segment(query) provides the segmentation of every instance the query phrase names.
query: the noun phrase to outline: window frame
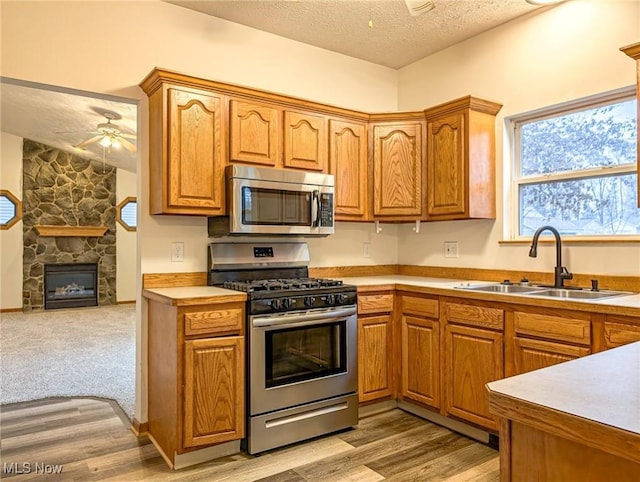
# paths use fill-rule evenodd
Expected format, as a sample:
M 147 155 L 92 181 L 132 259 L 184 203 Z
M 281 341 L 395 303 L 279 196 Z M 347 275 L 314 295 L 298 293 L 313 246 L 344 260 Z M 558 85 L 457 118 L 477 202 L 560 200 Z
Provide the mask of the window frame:
M 537 184 L 541 182 L 568 181 L 580 179 L 590 179 L 626 174 L 636 174 L 640 177 L 639 168 L 640 160 L 636 157 L 636 162 L 622 165 L 608 166 L 579 170 L 571 170 L 525 177 L 520 176 L 521 168 L 521 161 L 520 156 L 521 148 L 519 131 L 521 125 L 534 121 L 539 121 L 598 107 L 635 99 L 639 104 L 635 86 L 629 86 L 605 93 L 557 104 L 518 115 L 511 116 L 507 121 L 511 144 L 511 158 L 508 166 L 505 166 L 505 182 L 509 187 L 509 194 L 505 197 L 509 202 L 505 204 L 504 218 L 509 221 L 504 230 L 506 239 L 513 242 L 529 242 L 534 235 L 520 235 L 520 204 L 519 187 L 524 185 Z M 640 241 L 640 233 L 636 234 L 598 234 L 578 235 L 562 234 L 563 241 L 610 241 L 617 242 Z M 636 120 L 640 124 L 640 117 Z
M 137 198 L 132 196 L 124 198 L 117 206 L 116 209 L 116 221 L 126 230 L 134 233 L 137 229 Z M 133 227 L 129 225 L 122 219 L 121 212 L 123 207 L 132 202 L 136 204 L 136 226 Z
M 22 219 L 23 212 L 22 211 L 22 203 L 10 190 L 0 189 L 0 196 L 5 196 L 9 201 L 13 203 L 15 207 L 15 215 L 11 218 L 4 224 L 0 223 L 0 230 L 8 230 L 19 221 Z

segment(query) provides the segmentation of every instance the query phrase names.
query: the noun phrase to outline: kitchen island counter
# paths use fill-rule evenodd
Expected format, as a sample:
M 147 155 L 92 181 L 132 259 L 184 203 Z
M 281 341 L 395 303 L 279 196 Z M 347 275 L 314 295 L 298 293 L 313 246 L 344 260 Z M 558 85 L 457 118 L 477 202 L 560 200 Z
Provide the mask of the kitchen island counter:
M 509 378 L 488 383 L 490 410 L 501 418 L 500 447 L 502 480 L 640 480 L 640 341 L 625 346 Z

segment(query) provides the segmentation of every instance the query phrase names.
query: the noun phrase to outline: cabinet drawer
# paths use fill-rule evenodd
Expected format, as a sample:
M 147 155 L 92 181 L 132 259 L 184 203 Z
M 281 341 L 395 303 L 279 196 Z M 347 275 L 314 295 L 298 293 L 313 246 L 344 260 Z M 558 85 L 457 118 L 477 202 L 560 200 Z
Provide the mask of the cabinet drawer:
M 393 294 L 369 294 L 365 295 L 358 295 L 358 314 L 384 313 L 393 311 Z
M 635 325 L 610 322 L 605 322 L 604 326 L 605 348 L 611 348 L 638 341 L 640 341 L 640 325 Z
M 585 345 L 590 345 L 591 341 L 590 325 L 590 321 L 577 319 L 538 314 L 519 312 L 514 312 L 514 320 L 515 332 L 518 334 L 527 335 L 536 337 Z
M 447 303 L 445 310 L 446 317 L 448 322 L 481 327 L 499 330 L 503 330 L 504 320 L 504 315 L 503 310 L 456 303 Z
M 209 311 L 201 311 L 189 312 L 184 314 L 185 330 L 185 336 L 201 335 L 230 334 L 242 334 L 244 325 L 244 308 L 239 306 L 223 307 Z
M 411 314 L 425 317 L 438 318 L 439 314 L 439 303 L 437 299 L 433 299 L 408 296 L 402 296 L 402 314 Z

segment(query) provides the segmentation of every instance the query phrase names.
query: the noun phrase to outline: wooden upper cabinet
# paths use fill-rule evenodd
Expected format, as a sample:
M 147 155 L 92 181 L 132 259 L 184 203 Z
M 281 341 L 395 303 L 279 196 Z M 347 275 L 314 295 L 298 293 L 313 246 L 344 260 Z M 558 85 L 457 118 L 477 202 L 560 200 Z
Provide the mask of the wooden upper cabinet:
M 326 172 L 326 155 L 327 151 L 326 138 L 326 119 L 323 115 L 290 111 L 284 111 L 284 153 L 283 164 L 285 168 L 291 168 Z
M 367 192 L 368 188 L 367 181 L 367 150 L 366 125 L 362 123 L 348 122 L 331 119 L 329 123 L 329 173 L 335 176 L 335 192 L 334 196 L 335 220 L 342 221 L 367 220 Z
M 502 105 L 498 104 L 469 96 L 425 110 L 427 123 L 427 199 L 426 216 L 428 220 L 444 220 L 478 218 L 495 218 L 496 213 L 495 198 L 495 117 Z
M 207 91 L 165 84 L 150 97 L 150 214 L 178 214 L 219 215 L 224 213 L 225 207 L 224 185 L 225 145 L 225 134 L 223 114 L 224 97 Z
M 274 167 L 281 164 L 281 151 L 282 139 L 280 134 L 281 130 L 281 110 L 269 106 L 235 100 L 230 100 L 230 150 L 229 154 L 231 162 L 240 162 Z
M 423 122 L 373 125 L 373 144 L 373 212 L 374 218 L 390 220 L 411 220 L 420 219 L 422 214 L 423 196 L 423 168 L 422 164 L 423 134 Z
M 636 60 L 637 82 L 637 92 L 638 104 L 637 102 L 638 119 L 640 119 L 640 42 L 621 48 L 621 49 L 625 54 L 632 58 Z M 638 151 L 637 160 L 638 169 L 640 172 L 640 141 L 637 144 L 637 153 Z M 638 122 L 638 139 L 640 139 L 640 122 Z M 638 176 L 638 192 L 640 192 L 640 176 Z M 640 208 L 640 196 L 638 196 L 638 205 Z

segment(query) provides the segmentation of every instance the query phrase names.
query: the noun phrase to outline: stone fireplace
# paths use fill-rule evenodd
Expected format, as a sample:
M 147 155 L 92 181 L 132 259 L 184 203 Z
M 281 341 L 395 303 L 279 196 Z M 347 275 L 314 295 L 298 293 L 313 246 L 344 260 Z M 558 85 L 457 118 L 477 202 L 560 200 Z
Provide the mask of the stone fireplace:
M 91 264 L 96 266 L 95 297 L 98 305 L 116 304 L 116 169 L 102 163 L 85 159 L 73 154 L 25 139 L 23 146 L 23 311 L 41 310 L 45 308 L 45 265 L 75 265 L 81 270 L 81 265 Z M 59 287 L 58 292 L 80 290 L 70 283 L 68 287 Z M 78 287 L 84 285 L 75 281 Z

